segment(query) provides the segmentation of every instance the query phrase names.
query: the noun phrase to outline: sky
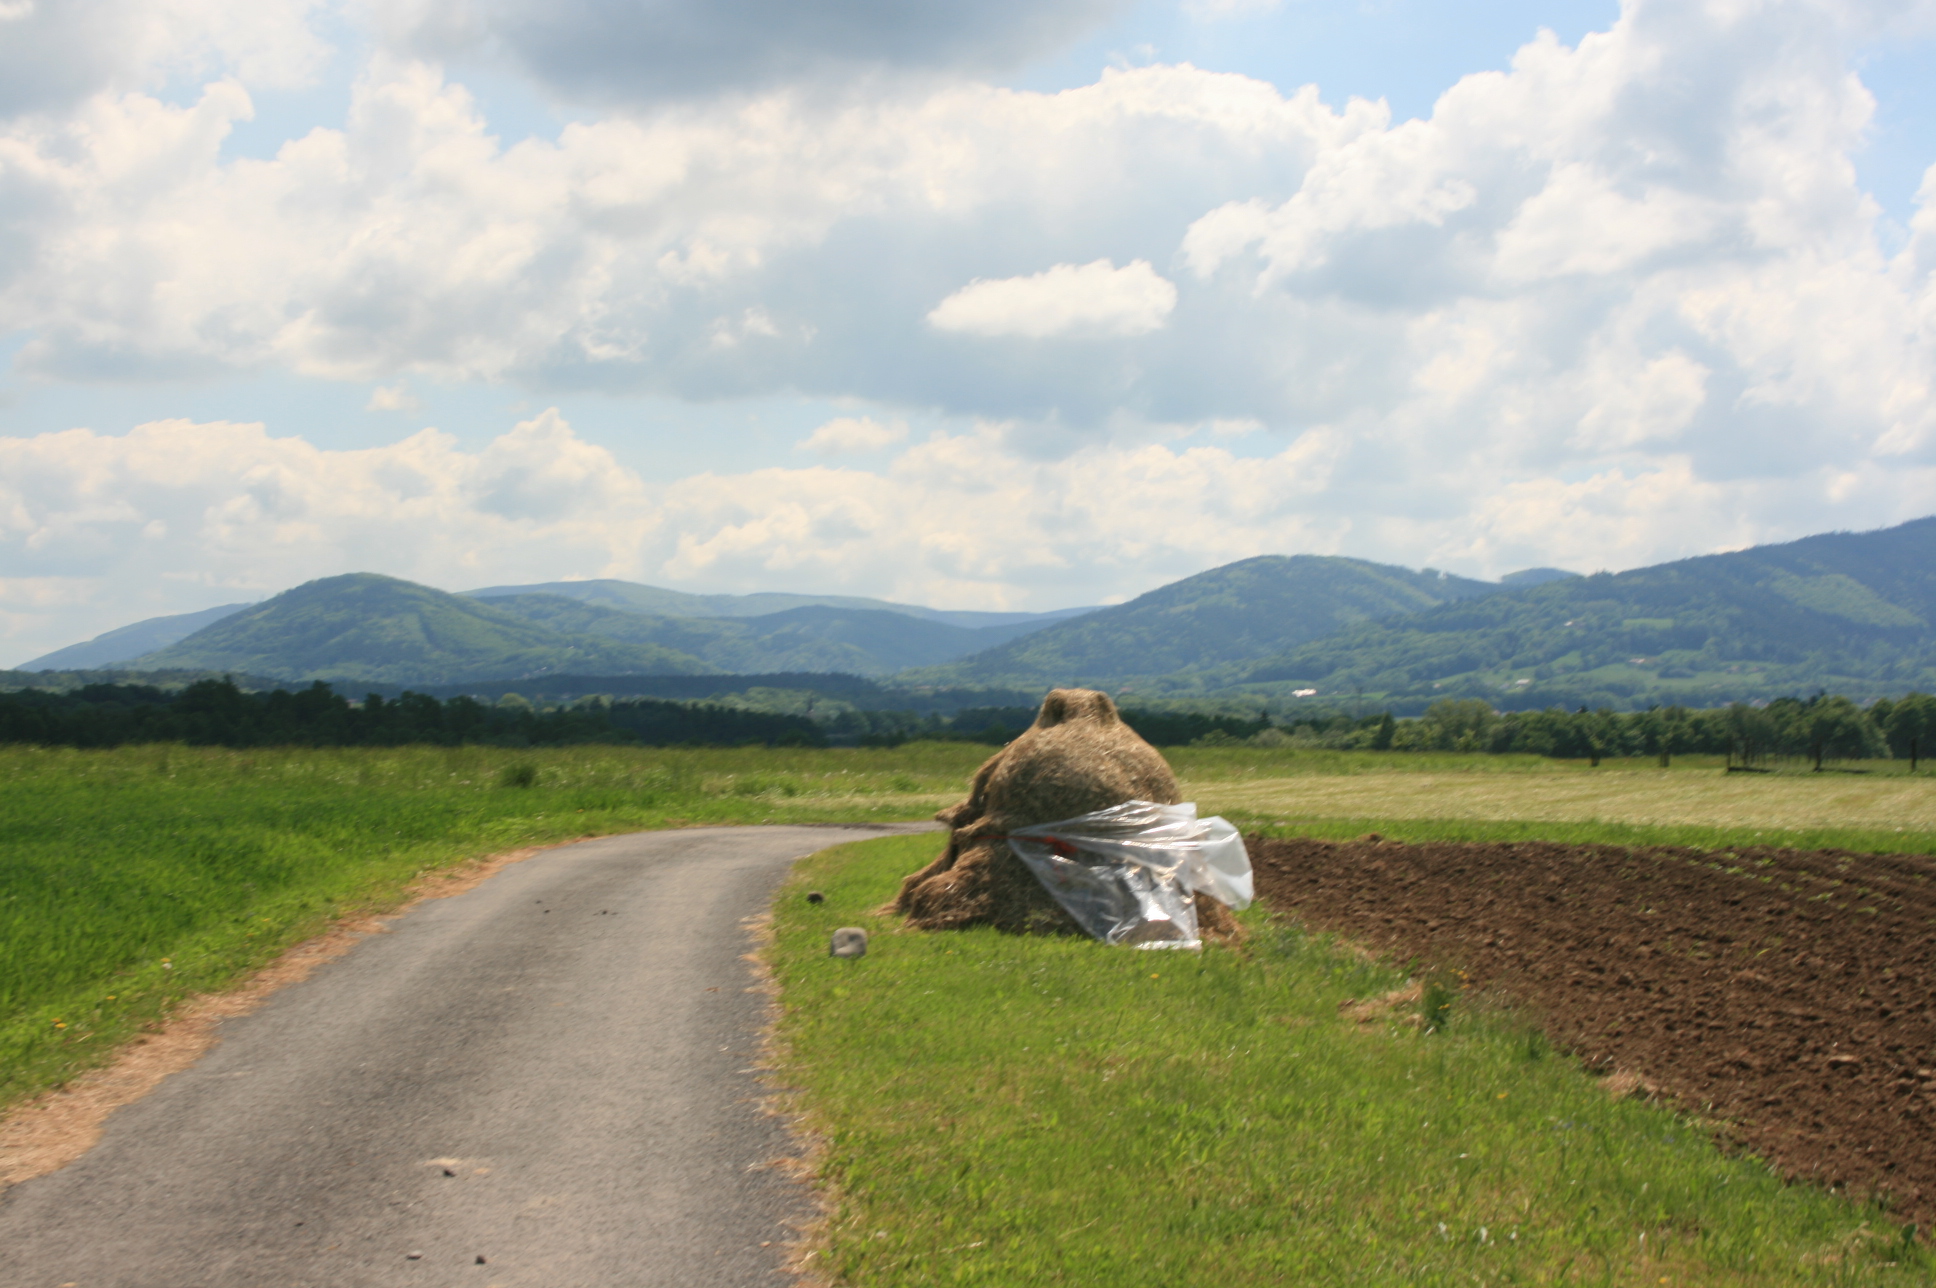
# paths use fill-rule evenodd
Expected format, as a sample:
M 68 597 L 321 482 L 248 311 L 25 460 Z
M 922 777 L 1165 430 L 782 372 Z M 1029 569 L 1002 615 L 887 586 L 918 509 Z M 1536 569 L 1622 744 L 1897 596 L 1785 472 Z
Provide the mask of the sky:
M 0 663 L 10 664 L 148 616 L 258 599 L 316 577 L 371 570 L 447 588 L 608 576 L 697 591 L 849 593 L 950 608 L 1037 610 L 1122 600 L 1194 572 L 1263 553 L 1338 554 L 1488 578 L 1529 566 L 1614 570 L 1831 530 L 1876 528 L 1936 512 L 1936 2 L 1445 0 L 820 0 L 0 0 Z

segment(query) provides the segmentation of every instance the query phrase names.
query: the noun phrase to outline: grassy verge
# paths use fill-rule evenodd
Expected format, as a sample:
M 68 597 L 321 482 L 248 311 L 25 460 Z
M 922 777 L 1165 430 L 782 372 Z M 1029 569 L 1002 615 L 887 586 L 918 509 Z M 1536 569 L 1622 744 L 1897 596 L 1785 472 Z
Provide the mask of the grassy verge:
M 1724 1158 L 1701 1131 L 1657 1108 L 1616 1098 L 1505 1015 L 1463 1014 L 1437 1034 L 1395 1022 L 1361 1026 L 1339 1018 L 1343 999 L 1376 997 L 1402 982 L 1390 971 L 1252 912 L 1247 947 L 1185 955 L 1133 952 L 1079 940 L 904 932 L 870 914 L 935 847 L 931 836 L 841 846 L 804 861 L 777 902 L 773 964 L 781 984 L 786 1068 L 829 1146 L 824 1173 L 840 1195 L 823 1254 L 834 1277 L 857 1285 L 1016 1284 L 1899 1284 L 1926 1283 L 1936 1262 L 1902 1240 L 1881 1213 L 1780 1181 L 1753 1160 Z M 846 923 L 874 931 L 869 956 L 853 962 L 826 957 L 826 932 Z M 810 886 L 828 896 L 818 907 L 800 896 Z
M 188 994 L 220 988 L 345 914 L 394 906 L 415 876 L 474 856 L 588 835 L 680 825 L 919 818 L 955 795 L 985 750 L 958 744 L 885 751 L 560 749 L 230 750 L 155 746 L 103 751 L 0 749 L 0 1105 L 44 1089 L 101 1060 Z

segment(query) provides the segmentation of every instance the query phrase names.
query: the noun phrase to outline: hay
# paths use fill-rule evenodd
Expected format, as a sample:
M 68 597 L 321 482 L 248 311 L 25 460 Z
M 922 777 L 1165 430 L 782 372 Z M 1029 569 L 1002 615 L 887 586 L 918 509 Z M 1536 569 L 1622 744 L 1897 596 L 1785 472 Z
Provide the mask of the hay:
M 1015 933 L 1084 933 L 1002 839 L 1013 829 L 1063 820 L 1137 799 L 1172 805 L 1182 800 L 1175 776 L 1161 755 L 1122 721 L 1111 699 L 1103 692 L 1060 688 L 1047 694 L 1034 725 L 979 767 L 966 800 L 934 816 L 951 829 L 947 847 L 933 863 L 906 878 L 891 908 L 915 928 L 932 930 L 984 925 Z M 1202 937 L 1226 940 L 1236 934 L 1237 924 L 1223 904 L 1199 894 L 1195 900 Z

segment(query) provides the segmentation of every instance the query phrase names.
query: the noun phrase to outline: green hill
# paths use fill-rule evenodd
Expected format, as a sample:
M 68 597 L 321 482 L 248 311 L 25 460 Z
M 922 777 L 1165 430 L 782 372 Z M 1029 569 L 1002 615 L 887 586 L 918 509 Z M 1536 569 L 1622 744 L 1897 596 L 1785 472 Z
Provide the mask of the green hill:
M 1301 555 L 1256 557 L 1211 570 L 1159 588 L 1126 603 L 1055 624 L 960 661 L 903 673 L 896 681 L 912 684 L 1036 686 L 1076 683 L 1102 684 L 1130 678 L 1192 673 L 1252 661 L 1369 621 L 1501 591 L 1496 584 L 1339 557 Z
M 769 616 L 795 609 L 813 607 L 885 612 L 972 629 L 1022 625 L 1038 626 L 1094 610 L 1083 607 L 1036 613 L 936 609 L 863 597 L 777 592 L 745 594 L 695 594 L 613 579 L 598 579 L 482 588 L 462 593 L 471 597 L 494 600 L 515 596 L 545 595 L 560 596 L 604 608 L 662 618 L 748 618 Z
M 571 671 L 600 674 L 703 674 L 716 668 L 686 653 L 651 642 L 629 642 L 556 630 L 470 598 L 375 574 L 353 574 L 309 582 L 216 622 L 128 665 L 150 670 L 167 668 L 231 670 L 284 678 L 431 684 Z
M 878 676 L 960 657 L 1040 627 L 1034 620 L 974 629 L 893 611 L 821 605 L 803 606 L 755 617 L 667 617 L 606 606 L 605 602 L 546 594 L 491 596 L 488 605 L 557 631 L 662 646 L 698 657 L 712 667 L 738 673 L 831 672 Z
M 21 664 L 20 671 L 65 671 L 94 670 L 114 666 L 172 644 L 200 629 L 248 607 L 247 603 L 238 603 L 187 613 L 146 619 L 107 632 L 88 641 L 63 648 Z
M 1233 683 L 1313 687 L 1327 695 L 1363 689 L 1404 707 L 1442 696 L 1478 696 L 1503 706 L 1628 705 L 1653 701 L 1707 704 L 1828 688 L 1857 698 L 1936 685 L 1936 517 L 1873 532 L 1830 534 L 1612 574 L 1571 578 L 1433 608 L 1293 647 L 1256 665 L 1224 667 L 1217 677 Z
M 1268 694 L 1315 688 L 1320 700 L 1350 693 L 1405 713 L 1441 697 L 1482 697 L 1497 706 L 1704 704 L 1826 689 L 1862 698 L 1936 686 L 1936 517 L 1875 532 L 1833 534 L 1618 573 L 1580 576 L 1541 567 L 1495 584 L 1335 556 L 1263 556 L 1208 570 L 1116 606 L 1071 615 L 942 613 L 864 600 L 800 603 L 811 596 L 688 596 L 618 581 L 551 584 L 574 592 L 452 594 L 369 573 L 310 582 L 120 665 L 145 671 L 224 671 L 287 678 L 430 686 L 547 675 L 610 676 L 833 672 L 892 678 L 899 687 L 1035 691 L 1057 684 L 1134 685 L 1145 696 Z M 748 615 L 752 603 L 797 601 L 779 611 Z M 641 611 L 660 602 L 700 616 Z
M 907 616 L 898 612 L 817 606 L 797 608 L 744 620 L 744 624 L 758 644 L 764 664 L 754 669 L 779 671 L 840 670 L 865 675 L 882 675 L 962 657 L 1044 628 L 1037 619 L 975 629 Z

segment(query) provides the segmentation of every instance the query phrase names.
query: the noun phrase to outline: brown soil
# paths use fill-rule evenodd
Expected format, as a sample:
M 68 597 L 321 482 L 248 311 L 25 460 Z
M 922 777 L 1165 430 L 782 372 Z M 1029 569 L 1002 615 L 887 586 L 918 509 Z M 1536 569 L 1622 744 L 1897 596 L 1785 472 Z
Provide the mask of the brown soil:
M 316 968 L 344 954 L 370 934 L 388 933 L 388 921 L 424 901 L 464 893 L 505 867 L 557 846 L 520 849 L 480 858 L 422 876 L 405 888 L 406 902 L 381 916 L 361 914 L 344 919 L 324 934 L 297 945 L 234 988 L 188 999 L 151 1031 L 122 1048 L 108 1065 L 85 1072 L 60 1088 L 18 1104 L 0 1116 L 0 1192 L 17 1183 L 64 1167 L 94 1146 L 110 1113 L 147 1095 L 168 1076 L 191 1067 L 218 1042 L 220 1021 L 248 1014 L 279 989 L 307 978 Z
M 1747 848 L 1724 852 L 1547 844 L 1329 842 L 1247 838 L 1260 896 L 1268 905 L 1419 966 L 1464 971 L 1469 983 L 1514 1002 L 1541 1019 L 1551 1039 L 1601 1071 L 1619 1070 L 1635 1089 L 1663 1093 L 1691 1112 L 1724 1121 L 1729 1134 L 1794 1177 L 1893 1196 L 1897 1213 L 1922 1223 L 1936 1217 L 1936 861 L 1915 856 Z

